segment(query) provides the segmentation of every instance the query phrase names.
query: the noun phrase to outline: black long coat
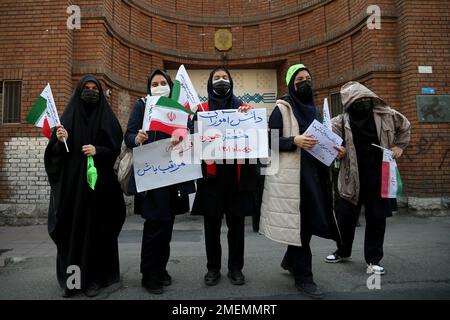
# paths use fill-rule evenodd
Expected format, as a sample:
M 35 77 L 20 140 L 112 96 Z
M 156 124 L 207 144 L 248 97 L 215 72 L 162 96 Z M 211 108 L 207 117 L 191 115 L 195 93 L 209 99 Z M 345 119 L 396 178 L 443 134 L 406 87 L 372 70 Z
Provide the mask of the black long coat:
M 188 194 L 195 192 L 195 186 L 194 181 L 190 181 L 165 187 L 155 189 L 142 193 L 136 194 L 134 175 L 130 175 L 129 190 L 135 194 L 135 213 L 140 215 L 145 219 L 164 221 L 172 220 L 175 215 L 183 214 L 189 212 L 189 199 Z M 135 104 L 130 115 L 125 136 L 125 143 L 130 148 L 136 147 L 135 142 L 135 138 L 142 125 L 145 109 L 145 102 L 140 98 Z M 146 144 L 171 137 L 169 135 L 159 131 L 148 131 L 149 139 L 143 144 Z
M 208 175 L 207 170 L 207 166 L 203 161 L 202 166 L 203 178 L 197 180 L 197 193 L 194 202 L 192 212 L 193 215 L 204 215 L 222 217 L 224 214 L 236 216 L 257 216 L 259 211 L 258 198 L 258 174 L 256 164 L 249 164 L 247 160 L 245 164 L 240 165 L 240 178 L 238 178 L 238 164 L 216 164 L 216 175 Z M 221 66 L 211 72 L 207 83 L 208 101 L 202 104 L 202 109 L 206 111 L 225 109 L 236 109 L 245 104 L 233 94 L 233 81 L 230 73 L 225 67 Z M 225 95 L 219 96 L 213 89 L 213 77 L 217 70 L 223 70 L 228 74 L 228 78 L 230 82 L 230 89 Z

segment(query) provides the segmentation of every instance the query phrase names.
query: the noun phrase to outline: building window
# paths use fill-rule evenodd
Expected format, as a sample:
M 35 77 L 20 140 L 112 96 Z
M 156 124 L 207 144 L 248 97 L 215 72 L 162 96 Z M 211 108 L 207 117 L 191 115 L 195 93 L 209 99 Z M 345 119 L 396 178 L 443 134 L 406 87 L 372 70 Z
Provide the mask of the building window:
M 332 93 L 330 97 L 331 104 L 330 105 L 331 109 L 330 111 L 332 119 L 334 117 L 335 117 L 343 112 L 343 107 L 340 93 Z
M 2 124 L 16 123 L 20 123 L 21 96 L 22 81 L 5 81 L 1 82 L 0 81 L 1 87 L 0 97 L 2 101 Z

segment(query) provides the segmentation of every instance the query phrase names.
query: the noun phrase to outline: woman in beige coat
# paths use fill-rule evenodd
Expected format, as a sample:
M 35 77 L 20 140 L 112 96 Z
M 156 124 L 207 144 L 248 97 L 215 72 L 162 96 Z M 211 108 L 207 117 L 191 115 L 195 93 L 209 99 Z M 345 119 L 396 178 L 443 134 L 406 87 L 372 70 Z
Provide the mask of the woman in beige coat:
M 366 223 L 364 253 L 367 264 L 367 273 L 384 274 L 385 270 L 380 264 L 383 254 L 383 246 L 386 223 L 386 218 L 392 216 L 392 212 L 396 207 L 395 199 L 381 198 L 381 180 L 382 150 L 371 144 L 375 144 L 391 150 L 395 159 L 399 159 L 410 140 L 410 123 L 403 115 L 389 107 L 385 102 L 374 93 L 358 82 L 349 82 L 342 87 L 341 96 L 344 109 L 344 113 L 332 119 L 333 131 L 343 138 L 347 153 L 342 160 L 338 180 L 339 197 L 335 209 L 338 220 L 342 239 L 342 243 L 337 242 L 337 251 L 326 257 L 325 261 L 329 263 L 337 263 L 350 257 L 354 238 L 355 230 L 361 208 L 364 204 Z
M 313 235 L 325 238 L 337 240 L 338 236 L 336 221 L 333 215 L 331 189 L 328 167 L 323 164 L 307 152 L 318 142 L 304 132 L 318 116 L 313 99 L 312 79 L 310 71 L 303 64 L 297 64 L 289 68 L 286 78 L 286 83 L 289 89 L 288 94 L 278 100 L 269 120 L 269 127 L 272 133 L 278 130 L 280 134 L 278 150 L 272 145 L 272 155 L 279 151 L 279 171 L 271 175 L 266 175 L 261 209 L 260 232 L 270 239 L 288 245 L 287 251 L 280 266 L 293 274 L 296 288 L 301 292 L 313 298 L 322 298 L 323 294 L 313 279 L 312 264 L 312 254 L 310 246 L 310 242 Z M 344 149 L 338 146 L 339 156 L 343 155 Z

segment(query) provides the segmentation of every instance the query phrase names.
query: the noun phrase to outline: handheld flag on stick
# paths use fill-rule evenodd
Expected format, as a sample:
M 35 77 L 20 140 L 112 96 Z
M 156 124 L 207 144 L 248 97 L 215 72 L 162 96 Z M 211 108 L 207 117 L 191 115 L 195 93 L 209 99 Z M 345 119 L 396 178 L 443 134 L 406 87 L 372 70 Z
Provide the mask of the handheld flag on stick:
M 381 189 L 381 198 L 398 198 L 401 194 L 403 189 L 403 185 L 398 168 L 397 164 L 393 156 L 393 152 L 390 150 L 382 147 L 375 144 L 371 144 L 374 146 L 379 148 L 383 150 L 382 170 Z
M 97 170 L 95 166 L 94 161 L 92 156 L 88 156 L 87 161 L 87 180 L 88 184 L 92 190 L 95 190 L 95 188 L 98 176 Z
M 165 97 L 157 96 L 147 96 L 143 124 L 143 130 L 148 131 L 160 131 L 170 135 L 176 130 L 183 130 L 188 131 L 187 124 L 189 115 L 194 115 L 194 113 L 173 100 Z
M 202 106 L 198 95 L 186 70 L 184 66 L 185 65 L 181 65 L 177 73 L 172 95 L 173 99 L 194 113 L 197 112 L 198 108 Z
M 57 110 L 52 93 L 51 89 L 50 84 L 47 84 L 32 108 L 26 119 L 27 122 L 36 126 L 40 128 L 45 136 L 50 140 L 51 134 L 51 129 L 58 125 L 60 125 L 60 121 Z M 69 152 L 67 144 L 65 138 L 64 141 L 67 152 Z

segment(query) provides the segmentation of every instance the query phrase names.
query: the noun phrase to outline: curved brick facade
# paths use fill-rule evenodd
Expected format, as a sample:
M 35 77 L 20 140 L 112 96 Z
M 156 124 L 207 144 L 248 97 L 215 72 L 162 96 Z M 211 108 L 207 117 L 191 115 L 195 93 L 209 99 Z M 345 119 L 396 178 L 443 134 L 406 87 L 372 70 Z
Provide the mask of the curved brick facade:
M 364 83 L 409 118 L 413 126 L 412 142 L 400 164 L 407 195 L 411 197 L 436 197 L 438 202 L 450 195 L 450 123 L 418 123 L 415 99 L 423 87 L 434 87 L 437 94 L 450 94 L 450 2 L 443 0 L 418 1 L 414 0 L 290 0 L 253 1 L 223 0 L 140 0 L 66 1 L 37 2 L 29 0 L 4 0 L 0 5 L 0 80 L 22 80 L 21 124 L 0 124 L 0 216 L 6 217 L 7 222 L 15 223 L 20 216 L 28 222 L 36 222 L 36 213 L 43 210 L 28 206 L 37 202 L 45 206 L 48 190 L 40 161 L 28 162 L 28 158 L 37 159 L 42 156 L 43 144 L 36 129 L 23 123 L 31 106 L 47 82 L 51 82 L 57 105 L 62 110 L 72 91 L 74 83 L 85 73 L 93 73 L 103 79 L 106 87 L 112 89 L 112 105 L 124 126 L 132 104 L 144 92 L 147 73 L 154 68 L 175 69 L 181 63 L 192 69 L 209 69 L 223 62 L 233 69 L 277 69 L 278 94 L 285 92 L 284 75 L 290 64 L 301 62 L 308 66 L 313 73 L 317 105 L 321 104 L 324 98 L 338 92 L 341 85 L 349 80 L 356 80 Z M 230 30 L 233 36 L 233 46 L 228 52 L 219 52 L 214 45 L 214 32 L 223 28 Z M 81 30 L 67 30 L 67 7 L 75 3 L 81 7 Z M 381 30 L 368 30 L 366 8 L 372 4 L 381 6 Z M 433 74 L 418 74 L 419 65 L 433 66 Z

